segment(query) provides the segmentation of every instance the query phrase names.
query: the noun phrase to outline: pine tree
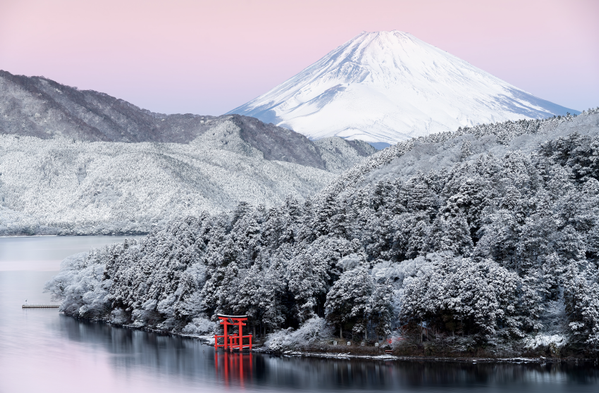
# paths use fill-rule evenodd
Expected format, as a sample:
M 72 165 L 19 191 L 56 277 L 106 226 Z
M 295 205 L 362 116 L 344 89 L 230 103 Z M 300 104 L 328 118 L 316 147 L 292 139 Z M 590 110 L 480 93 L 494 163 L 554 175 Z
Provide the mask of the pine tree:
M 344 327 L 350 328 L 354 338 L 358 336 L 363 335 L 365 339 L 367 335 L 367 325 L 370 308 L 371 297 L 374 290 L 374 282 L 367 269 L 363 265 L 351 270 L 343 273 L 339 279 L 331 288 L 327 294 L 325 306 L 325 316 L 327 320 L 331 325 L 339 327 L 340 337 L 343 338 L 342 334 Z

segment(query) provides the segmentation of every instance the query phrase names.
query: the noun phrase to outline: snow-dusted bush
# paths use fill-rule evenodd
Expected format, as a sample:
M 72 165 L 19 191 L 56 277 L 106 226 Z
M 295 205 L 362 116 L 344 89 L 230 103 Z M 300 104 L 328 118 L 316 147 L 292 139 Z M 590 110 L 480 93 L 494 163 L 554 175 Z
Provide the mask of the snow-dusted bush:
M 108 321 L 109 322 L 118 325 L 124 325 L 128 323 L 129 322 L 129 318 L 127 314 L 123 309 L 119 308 L 116 308 L 111 311 Z
M 567 339 L 564 335 L 556 334 L 548 335 L 550 334 L 538 334 L 538 335 L 526 337 L 524 341 L 524 346 L 528 349 L 547 348 L 551 349 L 563 347 L 567 343 Z
M 204 317 L 193 318 L 193 321 L 186 325 L 182 332 L 183 334 L 194 335 L 198 335 L 198 336 L 214 334 L 218 329 L 218 324 Z
M 330 338 L 332 335 L 332 329 L 327 325 L 326 320 L 317 316 L 306 321 L 297 331 L 290 328 L 281 330 L 274 333 L 269 334 L 265 343 L 265 347 L 273 351 L 281 351 L 285 350 L 298 349 L 303 346 L 312 344 Z

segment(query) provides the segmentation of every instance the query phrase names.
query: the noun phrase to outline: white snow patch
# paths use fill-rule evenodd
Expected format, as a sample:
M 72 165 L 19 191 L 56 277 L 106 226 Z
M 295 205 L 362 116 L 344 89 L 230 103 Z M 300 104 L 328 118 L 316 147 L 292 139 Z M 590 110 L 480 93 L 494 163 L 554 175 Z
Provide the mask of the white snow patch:
M 265 347 L 273 351 L 281 351 L 287 349 L 295 348 L 331 337 L 332 331 L 323 318 L 316 316 L 304 323 L 298 330 L 294 331 L 290 328 L 281 330 L 277 332 L 269 334 L 265 343 Z
M 527 337 L 525 340 L 525 348 L 530 349 L 535 349 L 539 347 L 547 347 L 553 344 L 554 346 L 558 347 L 562 347 L 567 344 L 567 340 L 565 336 L 560 334 L 539 334 L 533 337 Z

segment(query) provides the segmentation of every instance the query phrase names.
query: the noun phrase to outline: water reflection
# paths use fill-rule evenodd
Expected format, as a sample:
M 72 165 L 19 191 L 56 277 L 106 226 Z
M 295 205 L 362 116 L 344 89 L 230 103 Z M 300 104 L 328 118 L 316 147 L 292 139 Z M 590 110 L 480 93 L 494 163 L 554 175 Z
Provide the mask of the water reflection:
M 216 379 L 224 382 L 225 386 L 238 385 L 242 388 L 246 386 L 246 382 L 252 385 L 254 372 L 253 361 L 253 353 L 244 353 L 240 352 L 234 353 L 224 351 L 220 352 L 215 351 L 214 356 L 214 366 Z
M 112 367 L 118 370 L 141 369 L 151 373 L 184 378 L 188 383 L 229 387 L 274 389 L 281 390 L 299 389 L 304 390 L 395 390 L 412 391 L 424 388 L 446 389 L 465 388 L 471 391 L 507 391 L 517 389 L 552 391 L 594 391 L 599 383 L 599 370 L 591 364 L 550 363 L 546 364 L 480 364 L 427 362 L 423 361 L 399 362 L 285 357 L 268 356 L 256 353 L 230 353 L 221 350 L 215 353 L 213 346 L 204 345 L 197 340 L 108 326 L 103 324 L 78 321 L 68 317 L 60 316 L 54 328 L 70 340 L 91 348 L 108 352 Z
M 57 269 L 55 250 L 65 255 L 93 239 L 38 238 L 34 239 L 0 240 L 0 392 L 82 392 L 91 393 L 120 392 L 137 393 L 217 391 L 243 389 L 261 391 L 344 391 L 348 390 L 373 391 L 392 390 L 406 392 L 438 391 L 501 392 L 599 392 L 599 369 L 589 364 L 548 364 L 544 365 L 439 363 L 427 362 L 395 362 L 279 357 L 257 354 L 215 353 L 214 348 L 193 339 L 163 335 L 76 320 L 59 314 L 51 309 L 20 309 L 25 298 L 32 302 L 50 302 L 49 295 L 41 293 L 43 286 L 55 273 L 49 270 Z M 29 250 L 20 260 L 15 259 L 23 249 Z M 38 264 L 43 266 L 36 272 Z
M 70 340 L 77 342 L 86 347 L 107 352 L 113 367 L 118 370 L 139 368 L 165 375 L 178 375 L 194 380 L 201 379 L 205 380 L 215 379 L 209 377 L 214 371 L 214 364 L 210 356 L 213 352 L 213 349 L 197 340 L 130 329 L 114 327 L 104 324 L 85 321 L 80 321 L 61 315 L 54 326 L 56 330 Z

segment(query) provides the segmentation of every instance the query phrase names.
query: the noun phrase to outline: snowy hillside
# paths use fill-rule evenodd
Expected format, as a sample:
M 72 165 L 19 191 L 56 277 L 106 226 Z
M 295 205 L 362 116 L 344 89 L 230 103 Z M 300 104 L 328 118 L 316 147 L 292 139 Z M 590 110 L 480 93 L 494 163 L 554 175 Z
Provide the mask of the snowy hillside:
M 269 207 L 283 203 L 289 195 L 300 200 L 315 194 L 335 178 L 337 173 L 364 159 L 364 151 L 353 147 L 350 142 L 334 138 L 331 142 L 346 147 L 335 152 L 310 144 L 312 161 L 308 160 L 309 155 L 294 158 L 295 163 L 264 157 L 282 154 L 277 148 L 289 154 L 302 149 L 272 144 L 266 153 L 260 150 L 242 138 L 243 129 L 236 123 L 236 118 L 228 115 L 229 119 L 220 119 L 214 127 L 188 144 L 100 142 L 80 142 L 62 138 L 54 139 L 6 135 L 0 135 L 0 234 L 69 233 L 85 234 L 104 233 L 134 233 L 147 232 L 156 226 L 174 218 L 200 214 L 204 211 L 215 213 L 232 209 L 241 201 Z M 372 150 L 369 145 L 356 147 Z
M 325 165 L 318 148 L 304 136 L 287 129 L 264 123 L 257 119 L 240 115 L 210 116 L 187 114 L 167 115 L 148 111 L 106 94 L 90 90 L 82 90 L 61 84 L 46 78 L 16 75 L 0 70 L 0 134 L 38 137 L 43 139 L 56 138 L 70 138 L 77 141 L 146 142 L 188 143 L 224 122 L 233 122 L 240 130 L 239 135 L 242 140 L 263 153 L 265 159 L 284 161 L 325 169 Z M 364 144 L 350 143 L 347 147 L 356 150 L 352 154 L 363 156 L 371 155 L 373 150 Z M 349 168 L 352 164 L 346 164 L 343 168 Z
M 67 315 L 186 334 L 210 334 L 215 326 L 210 320 L 217 313 L 250 315 L 250 328 L 259 335 L 274 332 L 266 343 L 271 349 L 286 350 L 315 341 L 320 348 L 333 333 L 347 341 L 372 343 L 393 334 L 402 336 L 395 353 L 436 356 L 586 356 L 596 358 L 599 342 L 599 108 L 577 116 L 491 124 L 410 140 L 381 152 L 344 174 L 342 181 L 304 203 L 288 198 L 283 205 L 266 209 L 240 204 L 232 213 L 215 216 L 205 215 L 173 222 L 145 238 L 64 260 L 61 271 L 46 288 L 63 301 L 61 308 Z M 426 328 L 426 341 L 422 343 L 422 329 Z
M 211 116 L 191 115 L 166 115 L 149 112 L 124 101 L 95 91 L 83 91 L 40 77 L 16 76 L 0 70 L 0 234 L 69 233 L 130 233 L 145 232 L 171 218 L 200 214 L 204 210 L 217 212 L 229 210 L 242 201 L 269 206 L 281 203 L 289 195 L 302 200 L 320 190 L 339 173 L 353 166 L 376 151 L 365 142 L 328 138 L 315 143 L 298 133 L 250 117 L 237 115 Z
M 292 129 L 313 139 L 334 136 L 371 142 L 395 143 L 406 139 L 483 123 L 491 123 L 509 120 L 541 118 L 578 112 L 538 98 L 495 77 L 446 52 L 426 43 L 407 33 L 393 31 L 383 32 L 363 33 L 334 50 L 318 61 L 290 79 L 263 95 L 229 112 L 252 116 L 267 122 Z
M 255 118 L 240 115 L 208 116 L 189 114 L 179 114 L 167 115 L 148 111 L 106 94 L 90 90 L 79 90 L 42 77 L 31 77 L 11 74 L 0 70 L 0 134 L 38 137 L 43 139 L 64 138 L 80 141 L 142 142 L 188 143 L 219 126 L 224 122 L 233 123 L 239 130 L 237 137 L 245 144 L 260 151 L 266 160 L 274 160 L 290 162 L 322 169 L 330 169 L 322 156 L 323 151 L 303 135 L 271 124 L 266 124 Z M 336 163 L 337 171 L 349 168 L 356 162 L 355 156 L 364 157 L 375 152 L 365 143 L 337 141 L 345 147 L 334 152 L 335 158 L 324 152 Z M 224 140 L 212 147 L 228 150 L 235 149 Z M 347 163 L 343 157 L 352 157 Z
M 342 192 L 349 192 L 385 179 L 409 177 L 419 172 L 437 171 L 446 170 L 461 161 L 465 157 L 484 151 L 501 156 L 511 150 L 517 150 L 528 155 L 540 146 L 547 138 L 554 138 L 574 132 L 594 135 L 599 132 L 599 117 L 596 110 L 589 110 L 582 116 L 560 116 L 542 120 L 523 120 L 479 125 L 472 127 L 461 128 L 453 132 L 446 132 L 410 139 L 379 152 L 348 170 L 338 177 L 331 184 L 321 191 L 322 195 L 336 195 Z

